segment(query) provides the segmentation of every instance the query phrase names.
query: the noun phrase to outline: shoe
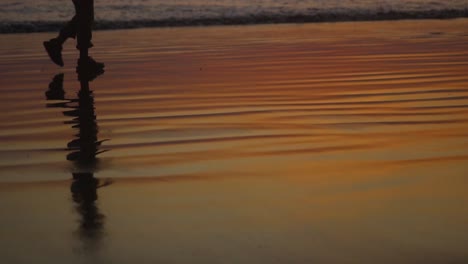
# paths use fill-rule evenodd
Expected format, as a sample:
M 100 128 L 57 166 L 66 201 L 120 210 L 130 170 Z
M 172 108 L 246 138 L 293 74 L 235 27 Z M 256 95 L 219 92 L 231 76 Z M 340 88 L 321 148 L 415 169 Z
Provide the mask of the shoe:
M 95 61 L 92 57 L 89 56 L 85 58 L 80 58 L 78 61 L 78 67 L 83 68 L 87 68 L 90 70 L 98 69 L 102 69 L 105 67 L 104 63 L 99 62 Z
M 104 63 L 96 62 L 93 58 L 88 56 L 89 57 L 84 58 L 80 58 L 78 61 L 78 65 L 76 69 L 78 76 L 79 80 L 86 80 L 90 81 L 94 79 L 98 76 L 104 73 L 104 67 L 105 67 Z
M 52 39 L 48 41 L 44 41 L 43 44 L 51 60 L 56 64 L 62 67 L 64 66 L 64 65 L 62 57 L 62 46 L 57 40 L 53 39 Z

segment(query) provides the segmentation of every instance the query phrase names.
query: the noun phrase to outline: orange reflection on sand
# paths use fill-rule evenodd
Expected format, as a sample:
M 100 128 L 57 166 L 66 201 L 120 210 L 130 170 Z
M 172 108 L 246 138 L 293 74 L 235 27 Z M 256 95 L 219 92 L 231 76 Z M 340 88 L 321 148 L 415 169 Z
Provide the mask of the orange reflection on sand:
M 445 21 L 410 21 L 371 23 L 350 23 L 161 29 L 100 32 L 96 35 L 94 52 L 109 66 L 105 75 L 92 82 L 94 93 L 90 145 L 96 144 L 98 127 L 100 149 L 111 149 L 93 157 L 100 161 L 92 176 L 101 179 L 114 178 L 114 185 L 99 190 L 99 208 L 106 217 L 106 231 L 99 254 L 111 264 L 128 257 L 139 260 L 141 256 L 164 262 L 222 263 L 227 259 L 240 263 L 426 263 L 428 259 L 438 263 L 461 262 L 466 259 L 467 229 L 466 188 L 468 132 L 468 54 L 466 50 L 468 20 Z M 43 94 L 57 69 L 42 65 L 43 56 L 31 45 L 46 37 L 40 33 L 25 44 L 23 36 L 5 36 L 4 43 L 20 43 L 25 53 L 0 56 L 0 66 L 11 65 L 0 73 L 2 94 L 0 108 L 0 186 L 2 220 L 6 227 L 4 245 L 23 245 L 38 229 L 62 236 L 59 240 L 41 236 L 42 241 L 62 254 L 58 259 L 75 259 L 69 239 L 73 214 L 55 210 L 69 206 L 70 192 L 70 166 L 67 162 L 67 143 L 78 137 L 70 125 L 73 119 L 63 117 L 63 110 L 46 108 L 49 103 L 64 107 L 60 101 L 46 102 Z M 65 93 L 74 99 L 79 89 L 72 68 L 65 68 Z M 16 219 L 37 219 L 37 230 Z M 98 205 L 96 187 L 91 194 L 91 210 Z M 66 65 L 74 64 L 73 54 L 64 52 Z M 29 252 L 37 252 L 33 244 L 26 243 Z

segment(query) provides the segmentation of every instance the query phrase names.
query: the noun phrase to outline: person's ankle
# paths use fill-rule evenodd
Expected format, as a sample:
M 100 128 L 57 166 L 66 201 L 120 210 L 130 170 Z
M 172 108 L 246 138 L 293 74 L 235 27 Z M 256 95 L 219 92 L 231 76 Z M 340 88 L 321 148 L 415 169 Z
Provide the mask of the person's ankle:
M 63 45 L 66 40 L 66 37 L 65 39 L 60 37 L 61 36 L 57 37 L 50 40 L 53 41 L 60 45 L 61 46 Z

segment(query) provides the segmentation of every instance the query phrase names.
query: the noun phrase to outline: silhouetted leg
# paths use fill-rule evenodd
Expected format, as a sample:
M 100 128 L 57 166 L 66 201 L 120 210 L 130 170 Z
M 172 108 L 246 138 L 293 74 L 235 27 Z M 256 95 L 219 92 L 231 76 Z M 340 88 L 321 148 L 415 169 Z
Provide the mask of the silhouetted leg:
M 56 38 L 58 42 L 62 45 L 68 38 L 74 38 L 76 37 L 77 27 L 77 20 L 76 16 L 74 16 L 71 21 L 70 21 L 60 30 L 59 34 Z
M 91 46 L 92 32 L 92 24 L 94 20 L 94 0 L 73 0 L 78 3 L 76 4 L 77 8 L 77 19 L 78 23 L 77 32 L 77 47 L 80 52 L 80 59 L 84 59 L 88 57 L 88 50 Z
M 78 10 L 77 15 L 78 19 L 77 40 L 77 47 L 80 52 L 78 63 L 77 71 L 79 75 L 79 79 L 81 80 L 85 79 L 90 80 L 94 79 L 98 75 L 103 73 L 104 64 L 97 62 L 89 56 L 88 52 L 89 48 L 93 46 L 91 42 L 92 36 L 92 26 L 94 19 L 94 0 L 80 0 L 78 5 Z
M 59 43 L 63 45 L 64 42 L 69 38 L 75 38 L 77 34 L 78 20 L 77 16 L 78 8 L 78 2 L 74 1 L 73 2 L 75 10 L 75 16 L 60 30 L 59 34 L 56 39 L 60 42 Z
M 78 8 L 78 4 L 77 0 L 73 1 L 75 9 L 75 15 L 59 32 L 57 37 L 44 42 L 43 44 L 51 60 L 56 64 L 63 67 L 62 51 L 62 47 L 65 41 L 69 38 L 75 38 L 77 34 L 78 20 L 77 14 Z

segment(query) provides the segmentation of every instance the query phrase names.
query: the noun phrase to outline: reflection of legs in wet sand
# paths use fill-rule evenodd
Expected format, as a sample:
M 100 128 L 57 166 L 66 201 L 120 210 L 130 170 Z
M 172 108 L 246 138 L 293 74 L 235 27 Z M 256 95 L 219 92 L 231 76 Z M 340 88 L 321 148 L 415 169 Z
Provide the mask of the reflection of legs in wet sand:
M 80 81 L 81 86 L 78 95 L 78 99 L 66 99 L 63 84 L 64 74 L 58 74 L 52 80 L 46 93 L 47 100 L 61 100 L 66 102 L 52 103 L 48 103 L 46 107 L 59 107 L 67 109 L 63 114 L 74 118 L 70 121 L 65 122 L 68 124 L 73 124 L 73 128 L 78 129 L 78 133 L 76 138 L 68 143 L 68 149 L 73 151 L 67 155 L 67 159 L 74 162 L 75 166 L 71 187 L 72 198 L 76 205 L 76 209 L 80 216 L 79 236 L 83 240 L 86 249 L 95 249 L 98 245 L 99 240 L 102 238 L 104 225 L 104 215 L 100 213 L 96 202 L 98 198 L 97 189 L 112 184 L 111 179 L 101 180 L 94 177 L 97 165 L 97 160 L 96 156 L 105 151 L 99 150 L 102 142 L 98 140 L 98 128 L 96 119 L 93 94 L 89 87 L 89 80 L 81 76 Z
M 98 238 L 103 226 L 104 216 L 100 213 L 96 204 L 97 198 L 97 191 L 98 181 L 92 173 L 73 173 L 73 181 L 71 187 L 72 197 L 77 206 L 77 210 L 81 216 L 80 225 L 80 234 L 85 238 Z
M 68 143 L 68 148 L 74 152 L 66 156 L 68 160 L 74 161 L 79 172 L 73 173 L 73 181 L 71 187 L 72 197 L 77 206 L 77 210 L 81 216 L 80 229 L 79 235 L 87 244 L 91 243 L 93 245 L 99 241 L 103 233 L 104 215 L 99 212 L 96 202 L 98 198 L 97 189 L 113 183 L 109 180 L 101 181 L 94 177 L 94 172 L 96 171 L 97 161 L 96 156 L 103 151 L 98 150 L 102 142 L 98 140 L 98 128 L 95 111 L 93 93 L 89 86 L 89 79 L 79 73 L 80 85 L 81 85 L 77 100 L 78 104 L 75 110 L 63 113 L 75 117 L 73 121 L 76 124 L 72 127 L 78 128 L 79 132 L 77 138 Z
M 94 19 L 94 0 L 72 0 L 75 7 L 75 15 L 60 31 L 57 37 L 44 42 L 44 46 L 51 60 L 56 64 L 60 66 L 64 66 L 62 55 L 62 49 L 63 45 L 68 38 L 77 38 L 77 48 L 80 52 L 80 56 L 78 62 L 78 69 L 86 69 L 90 71 L 95 71 L 104 68 L 104 63 L 99 63 L 94 60 L 88 55 L 88 51 L 93 45 L 91 41 L 92 37 L 92 26 Z
M 89 170 L 95 170 L 96 156 L 99 152 L 99 147 L 101 143 L 97 139 L 98 129 L 95 112 L 94 103 L 94 98 L 91 90 L 89 90 L 89 84 L 80 88 L 77 101 L 78 105 L 72 108 L 74 110 L 65 111 L 63 114 L 75 118 L 70 122 L 74 124 L 73 128 L 78 128 L 77 138 L 68 143 L 68 149 L 74 151 L 67 155 L 67 159 L 75 162 L 78 168 Z
M 47 101 L 48 100 L 65 100 L 64 96 L 65 94 L 64 90 L 63 89 L 63 83 L 64 75 L 65 74 L 62 73 L 55 75 L 52 81 L 49 85 L 49 88 L 46 92 Z
M 93 173 L 73 173 L 73 181 L 71 187 L 72 197 L 76 205 L 77 210 L 81 217 L 79 233 L 81 238 L 95 242 L 101 238 L 103 231 L 104 219 L 104 215 L 100 213 L 96 203 L 98 198 L 97 191 L 98 188 L 106 186 L 113 183 L 109 180 L 101 182 L 94 177 Z

